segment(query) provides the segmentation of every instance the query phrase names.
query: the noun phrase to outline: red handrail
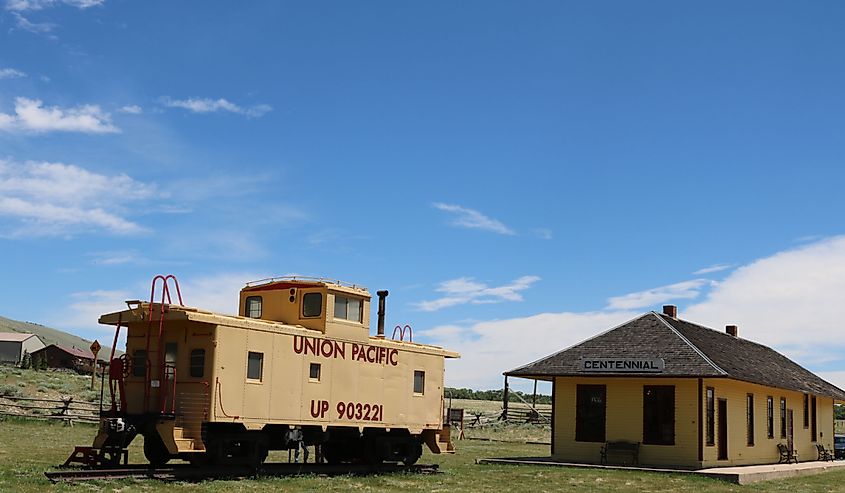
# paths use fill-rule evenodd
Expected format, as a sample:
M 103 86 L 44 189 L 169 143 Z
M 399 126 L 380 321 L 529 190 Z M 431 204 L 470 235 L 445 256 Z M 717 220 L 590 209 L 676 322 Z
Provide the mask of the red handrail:
M 405 333 L 406 328 L 408 331 L 409 338 L 408 342 L 412 342 L 413 337 L 412 336 L 412 329 L 410 325 L 406 324 L 404 327 L 399 325 L 395 326 L 393 334 L 392 339 L 396 340 L 396 333 L 398 329 L 400 336 L 400 341 L 404 341 Z
M 163 411 L 164 403 L 164 395 L 161 386 L 165 376 L 163 347 L 164 343 L 163 339 L 164 317 L 166 311 L 165 298 L 167 301 L 167 305 L 172 304 L 172 299 L 168 282 L 171 278 L 175 287 L 178 301 L 180 305 L 184 306 L 178 281 L 174 275 L 169 274 L 167 275 L 158 275 L 153 278 L 151 285 L 151 292 L 149 306 L 148 323 L 146 343 L 146 354 L 148 362 L 148 370 L 144 390 L 144 409 L 149 410 L 149 401 L 151 390 L 151 384 L 149 368 L 149 353 L 153 323 L 153 311 L 157 281 L 162 280 L 161 297 L 161 301 L 159 305 L 159 320 L 158 347 L 157 354 L 158 366 L 157 370 L 160 388 L 158 395 L 159 405 Z

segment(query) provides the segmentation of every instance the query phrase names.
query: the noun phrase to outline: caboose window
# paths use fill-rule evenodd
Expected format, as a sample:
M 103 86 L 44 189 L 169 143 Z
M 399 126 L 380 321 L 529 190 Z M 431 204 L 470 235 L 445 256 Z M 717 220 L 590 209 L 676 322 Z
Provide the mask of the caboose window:
M 262 296 L 251 296 L 246 298 L 245 307 L 245 316 L 252 318 L 261 318 L 262 314 Z
M 255 380 L 261 380 L 263 375 L 263 353 L 253 352 L 248 352 L 247 378 Z
M 335 304 L 334 317 L 337 319 L 341 319 L 359 322 L 361 321 L 361 300 L 356 298 L 351 298 L 335 295 Z
M 190 376 L 193 377 L 199 378 L 204 376 L 205 354 L 205 349 L 195 349 L 191 351 L 190 358 Z
M 319 317 L 322 312 L 322 293 L 313 292 L 304 294 L 302 305 L 302 317 Z
M 132 375 L 138 377 L 146 377 L 146 362 L 147 356 L 145 350 L 135 350 L 132 355 Z
M 424 394 L 425 384 L 425 372 L 417 370 L 414 373 L 414 394 Z
M 310 380 L 315 381 L 320 381 L 321 375 L 321 363 L 310 363 L 310 371 L 309 376 Z

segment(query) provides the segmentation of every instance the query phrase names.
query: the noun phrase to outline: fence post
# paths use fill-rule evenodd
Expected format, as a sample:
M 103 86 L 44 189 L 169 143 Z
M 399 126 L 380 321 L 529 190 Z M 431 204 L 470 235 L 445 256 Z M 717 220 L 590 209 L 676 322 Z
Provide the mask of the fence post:
M 59 413 L 59 416 L 68 416 L 69 407 L 72 401 L 73 401 L 73 397 L 68 397 L 70 398 L 62 399 L 63 405 Z M 74 424 L 72 418 L 68 418 L 63 420 L 66 426 L 74 427 Z
M 508 410 L 509 394 L 508 377 L 509 376 L 505 375 L 504 380 L 503 403 L 503 407 L 502 420 L 507 422 L 508 418 Z

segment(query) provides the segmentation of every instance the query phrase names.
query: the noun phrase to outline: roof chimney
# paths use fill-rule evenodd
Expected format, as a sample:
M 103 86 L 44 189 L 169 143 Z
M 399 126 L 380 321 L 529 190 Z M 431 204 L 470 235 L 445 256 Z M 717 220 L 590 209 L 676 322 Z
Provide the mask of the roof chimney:
M 677 317 L 677 306 L 675 305 L 664 305 L 663 308 L 663 314 L 676 319 Z
M 737 337 L 738 331 L 738 327 L 735 325 L 726 325 L 726 333 L 734 337 Z

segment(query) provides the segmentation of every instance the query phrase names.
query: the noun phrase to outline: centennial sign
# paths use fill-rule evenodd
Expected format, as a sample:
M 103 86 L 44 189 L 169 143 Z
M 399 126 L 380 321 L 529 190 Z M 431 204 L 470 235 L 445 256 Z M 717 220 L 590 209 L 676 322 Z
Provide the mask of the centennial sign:
M 585 372 L 607 372 L 656 373 L 663 372 L 665 367 L 663 358 L 582 358 L 580 361 L 580 371 Z

